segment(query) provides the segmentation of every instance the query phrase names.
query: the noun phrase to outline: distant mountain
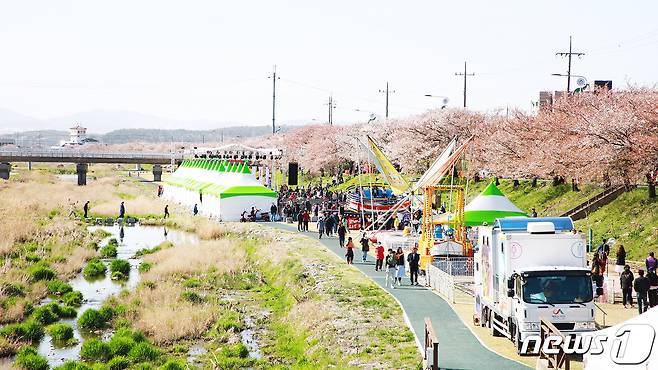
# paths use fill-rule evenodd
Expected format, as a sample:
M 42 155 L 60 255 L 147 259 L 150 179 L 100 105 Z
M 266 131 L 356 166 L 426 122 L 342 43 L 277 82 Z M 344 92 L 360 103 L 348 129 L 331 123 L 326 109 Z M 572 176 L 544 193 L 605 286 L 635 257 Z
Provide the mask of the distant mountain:
M 220 142 L 235 138 L 246 138 L 262 136 L 271 133 L 271 126 L 233 126 L 212 130 L 188 130 L 180 129 L 174 130 L 152 129 L 124 129 L 114 130 L 104 134 L 89 133 L 88 137 L 96 139 L 103 144 L 123 144 L 135 142 L 161 143 L 178 142 L 191 142 L 195 143 L 212 142 Z M 47 147 L 57 145 L 62 141 L 70 139 L 68 131 L 50 130 L 37 130 L 14 133 L 0 134 L 0 138 L 7 138 L 14 139 L 18 145 L 23 147 L 38 146 Z M 282 126 L 281 132 L 286 132 L 296 127 L 294 126 Z
M 12 133 L 17 131 L 28 130 L 32 130 L 38 128 L 40 122 L 38 119 L 20 114 L 16 112 L 9 110 L 0 108 L 0 134 Z

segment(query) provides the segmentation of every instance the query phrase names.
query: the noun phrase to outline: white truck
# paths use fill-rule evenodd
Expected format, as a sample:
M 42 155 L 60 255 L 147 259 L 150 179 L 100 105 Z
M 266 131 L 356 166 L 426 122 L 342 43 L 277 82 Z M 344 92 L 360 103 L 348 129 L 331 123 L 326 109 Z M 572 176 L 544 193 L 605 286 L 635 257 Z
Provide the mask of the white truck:
M 595 330 L 595 318 L 594 293 L 590 270 L 587 266 L 585 240 L 582 234 L 573 232 L 573 223 L 570 217 L 544 218 L 511 217 L 497 219 L 493 226 L 482 226 L 478 228 L 474 268 L 476 316 L 482 326 L 489 328 L 493 336 L 504 336 L 513 341 L 520 355 L 524 340 L 529 336 L 539 334 L 541 318 L 546 318 L 563 333 L 572 335 Z

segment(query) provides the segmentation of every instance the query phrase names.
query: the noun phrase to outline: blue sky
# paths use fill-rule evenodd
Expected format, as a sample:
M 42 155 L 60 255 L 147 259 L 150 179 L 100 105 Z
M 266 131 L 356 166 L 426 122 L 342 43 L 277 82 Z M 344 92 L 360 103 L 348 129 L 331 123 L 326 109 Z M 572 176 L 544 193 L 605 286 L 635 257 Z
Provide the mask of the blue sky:
M 377 91 L 391 82 L 390 113 L 392 117 L 407 116 L 435 106 L 440 102 L 423 96 L 427 93 L 450 96 L 450 106 L 461 106 L 462 80 L 453 74 L 463 69 L 465 59 L 476 76 L 469 80 L 468 107 L 481 110 L 511 107 L 530 109 L 540 90 L 564 90 L 567 81 L 549 74 L 566 72 L 567 61 L 554 53 L 567 50 L 569 35 L 574 38 L 574 50 L 588 53 L 581 59 L 574 59 L 572 72 L 593 79 L 613 79 L 616 88 L 630 83 L 652 87 L 658 80 L 658 2 L 654 1 L 364 1 L 101 1 L 1 0 L 0 5 L 0 107 L 43 119 L 90 110 L 129 110 L 176 119 L 201 119 L 244 124 L 271 124 L 271 81 L 267 77 L 276 63 L 279 74 L 277 118 L 281 123 L 327 119 L 326 100 L 331 92 L 336 102 L 334 121 L 340 123 L 367 119 L 367 114 L 353 111 L 359 109 L 384 115 L 384 96 Z

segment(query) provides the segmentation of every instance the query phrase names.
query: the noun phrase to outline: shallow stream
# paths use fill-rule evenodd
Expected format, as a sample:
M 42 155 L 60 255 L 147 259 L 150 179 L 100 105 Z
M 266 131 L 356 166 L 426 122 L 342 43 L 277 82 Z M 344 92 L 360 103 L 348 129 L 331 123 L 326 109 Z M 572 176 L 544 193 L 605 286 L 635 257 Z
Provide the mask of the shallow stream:
M 110 259 L 103 260 L 108 270 L 104 278 L 94 279 L 86 279 L 81 273 L 69 282 L 73 289 L 82 292 L 84 299 L 83 304 L 78 309 L 77 319 L 63 319 L 58 322 L 70 324 L 74 330 L 74 337 L 79 342 L 75 346 L 57 346 L 47 333 L 38 345 L 38 353 L 47 358 L 51 367 L 58 366 L 69 360 L 77 360 L 84 339 L 96 337 L 100 337 L 104 339 L 112 333 L 104 332 L 90 332 L 79 328 L 76 321 L 88 308 L 99 309 L 107 298 L 125 289 L 132 290 L 136 287 L 140 280 L 140 275 L 138 268 L 143 259 L 135 257 L 136 252 L 142 249 L 154 247 L 165 241 L 169 241 L 176 245 L 183 243 L 190 244 L 198 244 L 198 237 L 194 234 L 167 229 L 163 227 L 139 226 L 126 227 L 116 226 L 91 226 L 90 231 L 101 229 L 112 234 L 100 243 L 101 247 L 107 244 L 110 239 L 115 237 L 118 241 L 117 258 L 128 260 L 131 266 L 129 277 L 126 281 L 112 280 L 109 270 Z M 53 299 L 47 298 L 41 304 L 49 303 Z

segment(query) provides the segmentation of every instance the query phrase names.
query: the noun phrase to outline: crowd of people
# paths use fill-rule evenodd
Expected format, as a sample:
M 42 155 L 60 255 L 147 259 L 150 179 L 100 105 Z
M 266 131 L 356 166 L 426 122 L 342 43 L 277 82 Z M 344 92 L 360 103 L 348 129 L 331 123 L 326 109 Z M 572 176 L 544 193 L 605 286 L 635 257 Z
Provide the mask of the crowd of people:
M 633 272 L 630 265 L 626 263 L 626 251 L 624 246 L 620 245 L 615 254 L 615 272 L 619 274 L 619 283 L 622 295 L 622 303 L 625 308 L 634 308 L 634 295 L 638 311 L 641 314 L 647 311 L 648 308 L 658 306 L 658 276 L 656 273 L 658 266 L 658 260 L 654 257 L 654 252 L 650 252 L 644 262 L 644 268 L 638 268 L 635 275 Z M 602 242 L 598 247 L 592 258 L 590 264 L 592 275 L 592 279 L 596 287 L 600 289 L 603 287 L 604 277 L 606 273 L 608 264 L 608 258 L 610 254 L 610 241 L 604 238 Z

